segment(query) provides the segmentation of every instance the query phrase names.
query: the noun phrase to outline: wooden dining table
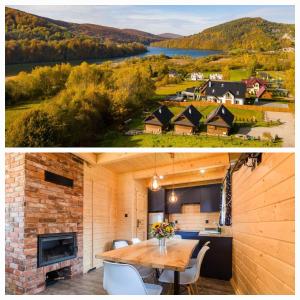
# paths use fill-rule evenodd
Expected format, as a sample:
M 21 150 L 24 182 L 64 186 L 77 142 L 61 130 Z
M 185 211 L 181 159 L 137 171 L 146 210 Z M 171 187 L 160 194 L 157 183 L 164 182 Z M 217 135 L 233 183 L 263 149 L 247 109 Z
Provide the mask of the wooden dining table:
M 174 271 L 174 295 L 178 295 L 180 290 L 180 272 L 184 272 L 187 267 L 192 254 L 199 241 L 198 240 L 176 239 L 168 239 L 165 248 L 160 247 L 157 239 L 150 239 L 139 243 L 101 253 L 94 255 L 98 259 L 102 259 L 107 261 L 130 264 L 154 268 L 155 269 L 166 269 Z

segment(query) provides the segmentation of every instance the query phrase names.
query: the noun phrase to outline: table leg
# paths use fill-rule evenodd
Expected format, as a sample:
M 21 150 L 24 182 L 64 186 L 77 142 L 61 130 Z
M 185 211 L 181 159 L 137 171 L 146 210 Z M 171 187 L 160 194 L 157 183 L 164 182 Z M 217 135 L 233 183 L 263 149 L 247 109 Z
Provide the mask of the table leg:
M 179 295 L 180 289 L 180 283 L 179 285 L 180 279 L 180 272 L 178 271 L 174 271 L 174 295 Z

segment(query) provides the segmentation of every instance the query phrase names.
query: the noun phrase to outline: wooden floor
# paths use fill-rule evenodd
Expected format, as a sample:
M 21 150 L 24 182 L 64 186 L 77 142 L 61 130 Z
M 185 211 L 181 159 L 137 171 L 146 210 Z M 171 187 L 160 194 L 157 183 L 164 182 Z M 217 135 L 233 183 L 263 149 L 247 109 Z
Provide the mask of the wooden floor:
M 103 274 L 103 269 L 101 268 L 83 275 L 72 279 L 64 280 L 58 282 L 46 288 L 46 290 L 40 294 L 47 295 L 105 295 L 106 293 L 103 288 L 102 284 Z M 199 290 L 199 294 L 204 295 L 233 295 L 234 291 L 229 281 L 225 281 L 201 277 L 198 284 Z M 167 293 L 168 288 L 165 284 L 162 295 Z M 183 287 L 181 293 L 182 294 L 187 294 L 187 292 Z

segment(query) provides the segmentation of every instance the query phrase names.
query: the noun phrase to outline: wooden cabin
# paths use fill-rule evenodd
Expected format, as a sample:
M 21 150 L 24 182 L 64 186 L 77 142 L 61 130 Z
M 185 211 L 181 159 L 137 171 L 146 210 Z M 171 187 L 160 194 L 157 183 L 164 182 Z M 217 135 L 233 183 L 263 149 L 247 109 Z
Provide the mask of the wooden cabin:
M 162 105 L 144 120 L 145 129 L 143 130 L 147 133 L 157 134 L 161 134 L 163 130 L 167 130 L 169 128 L 170 122 L 173 116 L 174 116 L 172 112 L 169 110 L 167 106 L 163 105 Z
M 234 118 L 234 115 L 222 104 L 217 108 L 208 116 L 206 121 L 205 123 L 207 126 L 207 132 L 208 134 L 221 135 L 228 135 L 232 127 Z
M 200 118 L 201 120 L 202 114 L 192 105 L 190 105 L 184 109 L 180 114 L 176 116 L 173 122 L 174 123 L 174 127 L 175 133 L 180 134 L 188 134 L 188 135 L 192 134 L 198 130 L 199 128 Z
M 300 229 L 295 227 L 295 153 L 285 153 L 175 152 L 132 152 L 46 153 L 40 152 L 14 153 L 5 154 L 5 239 L 5 284 L 6 294 L 93 295 L 119 294 L 128 295 L 150 292 L 148 282 L 157 294 L 262 295 L 295 295 L 295 231 Z M 158 239 L 149 236 L 150 226 L 158 221 L 166 221 L 173 229 L 175 234 L 166 239 L 166 245 L 160 245 Z M 179 278 L 185 278 L 185 274 L 198 271 L 200 275 L 187 284 L 180 284 Z M 155 174 L 160 177 L 159 190 L 154 191 L 149 188 Z M 204 260 L 191 270 L 186 266 L 194 265 L 200 250 Z M 163 272 L 155 280 L 156 268 Z M 131 280 L 126 276 L 129 268 Z M 103 283 L 106 272 L 110 274 Z

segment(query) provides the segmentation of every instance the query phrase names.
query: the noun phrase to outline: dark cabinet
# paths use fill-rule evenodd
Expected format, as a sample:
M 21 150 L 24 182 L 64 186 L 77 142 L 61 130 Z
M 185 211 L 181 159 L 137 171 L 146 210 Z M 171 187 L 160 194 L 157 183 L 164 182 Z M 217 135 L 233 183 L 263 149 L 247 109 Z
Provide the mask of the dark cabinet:
M 148 212 L 165 212 L 170 214 L 181 213 L 182 205 L 187 204 L 200 204 L 200 212 L 219 212 L 221 204 L 221 184 L 212 184 L 210 185 L 200 186 L 180 188 L 174 189 L 178 200 L 174 203 L 169 202 L 169 198 L 172 190 L 168 190 L 162 189 L 156 192 L 148 190 Z
M 206 277 L 214 278 L 224 280 L 229 280 L 232 276 L 232 238 L 228 237 L 199 236 L 198 232 L 184 231 L 178 231 L 175 233 L 181 235 L 183 239 L 193 239 L 200 240 L 194 251 L 192 255 L 193 258 L 196 258 L 200 250 L 207 241 L 211 241 L 209 245 L 210 249 L 207 251 L 201 266 L 201 276 Z
M 200 211 L 203 212 L 218 212 L 220 211 L 221 201 L 221 197 L 222 193 L 221 190 L 221 184 L 214 184 L 212 185 L 204 186 L 201 188 L 201 192 Z
M 155 192 L 148 189 L 148 212 L 165 212 L 165 189 L 160 189 L 160 190 Z

